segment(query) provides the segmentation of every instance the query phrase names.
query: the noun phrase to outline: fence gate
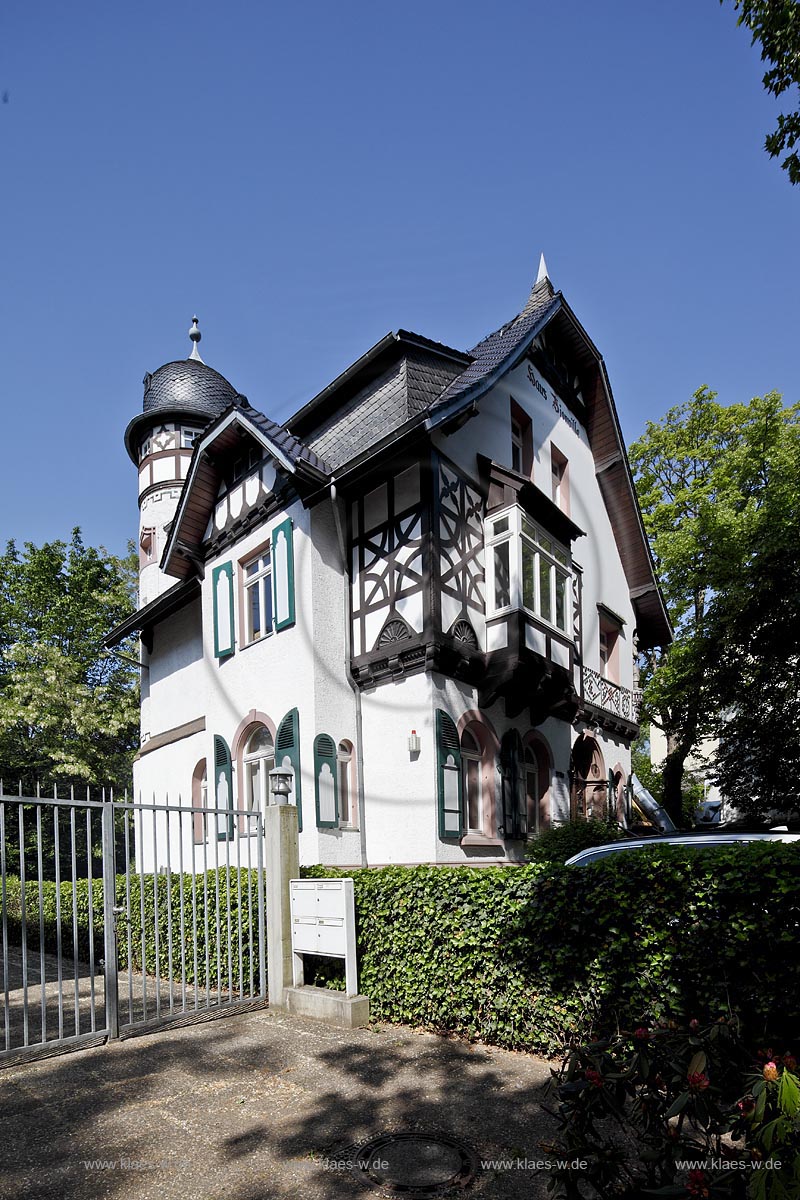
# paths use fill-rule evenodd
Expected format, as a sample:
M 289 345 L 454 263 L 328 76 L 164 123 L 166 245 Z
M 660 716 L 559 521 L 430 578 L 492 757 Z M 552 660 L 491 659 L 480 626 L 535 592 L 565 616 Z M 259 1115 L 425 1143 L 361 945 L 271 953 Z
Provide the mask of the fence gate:
M 0 785 L 0 887 L 2 891 L 2 996 L 4 1030 L 0 1048 L 0 1064 L 74 1045 L 89 1044 L 152 1029 L 171 1021 L 196 1018 L 267 1003 L 262 814 L 105 798 L 5 796 Z

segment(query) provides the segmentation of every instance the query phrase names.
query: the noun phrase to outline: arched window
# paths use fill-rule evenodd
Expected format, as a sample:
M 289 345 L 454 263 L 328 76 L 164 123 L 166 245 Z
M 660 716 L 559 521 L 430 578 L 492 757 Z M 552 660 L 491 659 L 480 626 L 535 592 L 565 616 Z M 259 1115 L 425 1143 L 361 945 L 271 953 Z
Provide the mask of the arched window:
M 341 823 L 355 825 L 357 816 L 355 789 L 353 785 L 354 779 L 354 755 L 352 742 L 343 739 L 338 745 L 337 756 L 339 788 L 339 814 Z
M 204 759 L 197 764 L 192 775 L 191 804 L 193 809 L 202 811 L 194 811 L 192 815 L 193 837 L 194 844 L 203 844 L 207 839 L 207 820 L 206 811 L 208 807 L 208 791 L 207 768 L 206 760 Z
M 527 838 L 528 829 L 527 806 L 525 787 L 525 767 L 524 754 L 521 736 L 517 730 L 511 729 L 504 734 L 501 740 L 500 762 L 503 811 L 503 836 L 506 841 Z
M 275 766 L 274 742 L 270 732 L 265 726 L 257 726 L 250 735 L 244 748 L 243 762 L 244 778 L 243 799 L 245 811 L 250 814 L 263 813 L 270 800 L 270 786 L 269 773 Z M 246 832 L 256 833 L 257 821 L 251 816 L 247 820 Z
M 483 822 L 481 776 L 481 767 L 482 753 L 480 745 L 468 727 L 462 734 L 460 743 L 463 784 L 462 790 L 464 807 L 464 829 L 469 833 L 483 832 Z
M 605 816 L 607 796 L 607 784 L 603 756 L 597 743 L 594 738 L 584 733 L 575 742 L 572 753 L 572 770 L 571 813 L 572 819 L 601 819 Z
M 536 836 L 550 826 L 550 781 L 551 770 L 548 750 L 539 736 L 532 733 L 526 737 L 524 754 L 526 799 L 528 818 L 528 837 Z

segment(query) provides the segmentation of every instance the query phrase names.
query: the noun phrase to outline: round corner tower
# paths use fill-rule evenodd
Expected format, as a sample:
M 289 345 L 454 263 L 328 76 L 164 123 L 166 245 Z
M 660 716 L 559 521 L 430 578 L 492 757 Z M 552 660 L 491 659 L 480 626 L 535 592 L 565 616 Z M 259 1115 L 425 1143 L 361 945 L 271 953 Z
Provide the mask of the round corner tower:
M 191 458 L 195 439 L 209 423 L 240 398 L 235 389 L 224 377 L 203 362 L 197 349 L 201 336 L 196 316 L 189 333 L 193 346 L 190 358 L 168 363 L 144 377 L 143 411 L 132 419 L 125 432 L 125 446 L 139 473 L 139 549 L 140 571 L 139 606 L 144 607 L 176 582 L 162 572 L 159 565 L 166 541 L 166 528 L 174 517 Z

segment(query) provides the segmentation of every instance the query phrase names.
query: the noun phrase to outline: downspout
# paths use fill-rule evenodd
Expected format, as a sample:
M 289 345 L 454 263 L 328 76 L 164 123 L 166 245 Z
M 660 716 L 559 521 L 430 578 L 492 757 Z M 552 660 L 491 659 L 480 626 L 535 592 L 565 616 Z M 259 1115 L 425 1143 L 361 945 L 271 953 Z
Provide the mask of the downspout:
M 344 612 L 345 646 L 344 665 L 345 675 L 354 693 L 355 704 L 356 732 L 357 787 L 361 867 L 368 867 L 366 838 L 363 740 L 362 701 L 361 692 L 351 673 L 351 630 L 349 590 L 347 584 L 349 577 L 347 551 L 335 483 L 331 481 L 330 494 L 342 564 L 342 572 L 345 583 L 344 594 Z

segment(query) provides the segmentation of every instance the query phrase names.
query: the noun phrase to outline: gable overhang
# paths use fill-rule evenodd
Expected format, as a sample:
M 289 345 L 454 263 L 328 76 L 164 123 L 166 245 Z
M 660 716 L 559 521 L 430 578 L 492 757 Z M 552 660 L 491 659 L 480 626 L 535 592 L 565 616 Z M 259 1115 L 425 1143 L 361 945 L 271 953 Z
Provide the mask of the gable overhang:
M 200 595 L 200 584 L 198 579 L 189 579 L 180 581 L 117 626 L 108 634 L 103 643 L 105 648 L 111 650 L 135 632 L 140 632 L 143 642 L 148 643 L 151 639 L 153 627 L 160 622 L 183 608 Z
M 435 405 L 427 417 L 426 427 L 431 431 L 459 418 L 465 410 L 476 409 L 477 401 L 493 387 L 506 374 L 526 358 L 535 339 L 553 319 L 565 303 L 559 292 L 550 305 L 519 341 L 513 344 L 506 356 L 468 387 L 459 392 L 451 401 Z
M 160 566 L 165 573 L 180 578 L 202 573 L 202 545 L 208 523 L 218 497 L 220 473 L 217 461 L 220 455 L 235 446 L 244 432 L 265 449 L 280 469 L 296 483 L 299 492 L 318 487 L 327 479 L 326 474 L 311 463 L 289 454 L 237 405 L 224 412 L 196 443 L 176 513 L 172 523 Z

